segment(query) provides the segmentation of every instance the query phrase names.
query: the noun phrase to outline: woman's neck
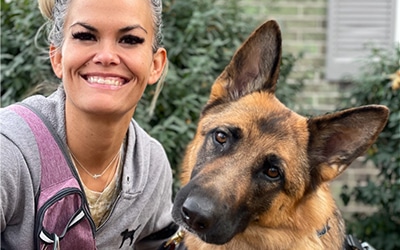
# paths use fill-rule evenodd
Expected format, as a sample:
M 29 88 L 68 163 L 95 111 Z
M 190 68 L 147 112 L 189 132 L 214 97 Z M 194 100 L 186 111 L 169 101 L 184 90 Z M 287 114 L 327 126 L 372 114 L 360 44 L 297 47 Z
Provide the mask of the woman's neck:
M 69 149 L 81 166 L 76 166 L 81 176 L 82 182 L 83 180 L 87 186 L 89 184 L 85 180 L 89 181 L 91 183 L 95 183 L 95 181 L 90 179 L 104 171 L 113 160 L 120 150 L 125 138 L 131 118 L 131 114 L 120 116 L 115 115 L 111 116 L 98 116 L 80 112 L 73 112 L 66 107 L 66 132 L 67 142 Z M 100 183 L 104 179 L 109 175 L 105 172 L 104 176 L 99 177 L 96 181 Z M 111 166 L 109 172 L 115 172 L 113 170 L 117 166 Z M 91 176 L 86 172 L 90 172 L 93 176 Z

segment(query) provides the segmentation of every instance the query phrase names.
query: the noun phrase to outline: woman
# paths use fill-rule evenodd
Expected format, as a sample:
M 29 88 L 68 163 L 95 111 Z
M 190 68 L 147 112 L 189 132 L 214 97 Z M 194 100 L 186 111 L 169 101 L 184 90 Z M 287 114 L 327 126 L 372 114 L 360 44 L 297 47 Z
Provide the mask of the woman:
M 176 230 L 170 218 L 172 178 L 171 170 L 162 146 L 143 131 L 132 119 L 138 102 L 148 84 L 155 84 L 163 73 L 167 60 L 165 48 L 160 47 L 161 33 L 161 0 L 122 0 L 118 1 L 100 0 L 39 0 L 40 11 L 48 18 L 52 26 L 50 34 L 50 59 L 54 74 L 63 81 L 58 90 L 47 98 L 40 96 L 34 96 L 22 101 L 39 110 L 52 125 L 67 146 L 89 203 L 91 216 L 96 226 L 96 245 L 98 249 L 155 249 Z M 34 239 L 35 195 L 39 191 L 40 173 L 40 161 L 35 140 L 21 119 L 5 107 L 0 113 L 1 131 L 1 247 L 7 249 L 33 249 Z M 29 148 L 29 153 L 21 152 L 20 147 Z

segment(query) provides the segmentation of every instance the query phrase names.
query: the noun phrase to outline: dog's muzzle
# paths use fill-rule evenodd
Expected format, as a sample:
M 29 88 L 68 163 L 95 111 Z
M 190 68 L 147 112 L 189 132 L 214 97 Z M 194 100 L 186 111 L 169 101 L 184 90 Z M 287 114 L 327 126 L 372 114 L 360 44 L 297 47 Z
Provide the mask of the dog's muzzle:
M 172 214 L 175 221 L 181 226 L 190 232 L 197 235 L 199 238 L 208 243 L 220 245 L 227 243 L 238 233 L 243 231 L 248 223 L 243 212 L 233 211 L 229 205 L 219 199 L 218 195 L 206 192 L 191 191 L 188 195 L 186 191 L 191 187 L 184 187 L 177 195 L 175 200 Z

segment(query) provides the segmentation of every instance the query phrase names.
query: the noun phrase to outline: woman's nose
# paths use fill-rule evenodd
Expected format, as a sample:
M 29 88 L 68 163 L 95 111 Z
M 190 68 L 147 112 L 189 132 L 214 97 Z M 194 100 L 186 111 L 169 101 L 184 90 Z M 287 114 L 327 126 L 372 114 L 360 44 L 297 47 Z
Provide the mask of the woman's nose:
M 120 62 L 120 58 L 117 52 L 117 48 L 116 47 L 117 45 L 111 42 L 104 42 L 99 44 L 99 47 L 97 52 L 93 59 L 94 63 L 99 64 L 106 66 L 119 64 Z

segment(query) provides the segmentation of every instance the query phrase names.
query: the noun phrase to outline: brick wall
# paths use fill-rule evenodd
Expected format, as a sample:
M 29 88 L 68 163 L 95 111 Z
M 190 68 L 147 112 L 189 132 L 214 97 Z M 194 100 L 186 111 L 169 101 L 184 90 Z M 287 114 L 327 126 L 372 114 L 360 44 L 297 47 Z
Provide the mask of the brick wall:
M 326 45 L 326 26 L 327 0 L 246 0 L 241 0 L 240 3 L 244 10 L 250 15 L 256 16 L 260 23 L 268 19 L 273 19 L 277 20 L 281 27 L 283 39 L 283 51 L 296 54 L 303 53 L 303 59 L 297 63 L 295 71 L 291 77 L 306 77 L 305 88 L 303 92 L 298 95 L 302 107 L 307 113 L 314 114 L 322 113 L 334 110 L 337 105 L 339 86 L 333 83 L 329 83 L 324 80 Z
M 296 111 L 302 114 L 320 114 L 333 111 L 338 107 L 340 86 L 339 83 L 327 82 L 324 78 L 325 71 L 327 10 L 328 0 L 240 0 L 240 4 L 246 13 L 256 17 L 260 24 L 268 19 L 276 19 L 281 26 L 283 42 L 283 52 L 287 52 L 297 54 L 303 52 L 303 59 L 297 62 L 295 69 L 291 77 L 306 77 L 305 86 L 303 92 L 298 95 L 299 102 L 302 108 Z M 371 208 L 367 208 L 353 203 L 349 206 L 344 206 L 339 196 L 341 188 L 344 184 L 350 187 L 363 184 L 367 178 L 372 178 L 377 175 L 377 171 L 372 164 L 362 164 L 364 158 L 359 158 L 340 176 L 331 184 L 331 188 L 342 212 L 347 216 L 356 211 L 371 211 Z

